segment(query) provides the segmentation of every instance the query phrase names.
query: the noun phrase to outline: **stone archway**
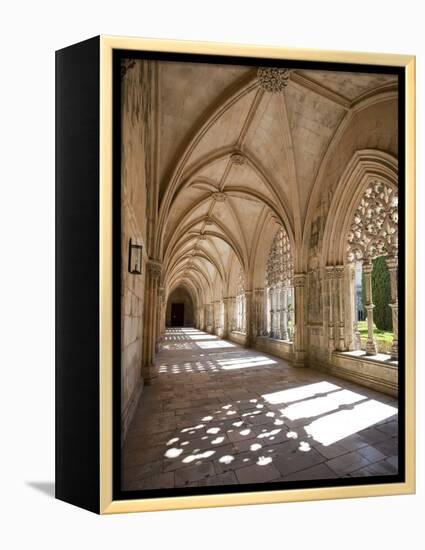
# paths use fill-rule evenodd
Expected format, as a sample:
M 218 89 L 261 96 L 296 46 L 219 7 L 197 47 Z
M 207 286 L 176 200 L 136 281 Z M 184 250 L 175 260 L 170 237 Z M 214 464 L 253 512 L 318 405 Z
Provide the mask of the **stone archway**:
M 170 295 L 167 302 L 166 315 L 166 327 L 177 326 L 190 327 L 194 325 L 194 308 L 192 299 L 188 291 L 184 287 L 180 286 L 175 289 Z

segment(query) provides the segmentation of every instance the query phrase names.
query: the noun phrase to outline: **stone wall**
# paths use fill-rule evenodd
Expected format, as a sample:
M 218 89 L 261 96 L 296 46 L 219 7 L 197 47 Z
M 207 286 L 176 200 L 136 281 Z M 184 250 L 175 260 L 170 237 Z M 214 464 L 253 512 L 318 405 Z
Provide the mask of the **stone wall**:
M 229 340 L 233 341 L 240 345 L 245 345 L 246 341 L 246 334 L 241 332 L 236 331 L 232 331 L 229 335 Z
M 266 337 L 257 337 L 255 340 L 255 348 L 265 353 L 267 353 L 289 361 L 293 361 L 293 343 Z
M 121 215 L 122 219 L 121 230 L 122 269 L 121 280 L 121 401 L 122 441 L 125 436 L 143 387 L 143 379 L 141 374 L 142 360 L 142 346 L 144 299 L 146 264 L 146 182 L 143 131 L 146 106 L 143 101 L 144 94 L 139 91 L 146 69 L 142 61 L 135 61 L 127 67 L 122 82 L 122 159 L 121 174 L 122 180 Z M 142 275 L 128 273 L 129 239 L 143 247 Z

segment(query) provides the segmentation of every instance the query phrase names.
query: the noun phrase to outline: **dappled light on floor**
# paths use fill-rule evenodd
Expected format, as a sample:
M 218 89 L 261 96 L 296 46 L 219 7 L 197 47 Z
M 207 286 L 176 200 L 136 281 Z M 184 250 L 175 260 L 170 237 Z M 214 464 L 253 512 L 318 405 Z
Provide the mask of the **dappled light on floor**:
M 167 349 L 164 345 L 158 358 L 157 377 L 152 385 L 145 389 L 127 438 L 123 458 L 123 484 L 127 490 L 210 485 L 230 485 L 268 482 L 395 474 L 398 468 L 397 403 L 394 399 L 309 369 L 297 369 L 280 359 L 232 344 L 218 348 L 217 344 L 229 344 L 215 337 L 202 340 L 203 332 L 189 329 L 170 329 L 173 348 Z M 217 347 L 199 346 L 210 342 Z

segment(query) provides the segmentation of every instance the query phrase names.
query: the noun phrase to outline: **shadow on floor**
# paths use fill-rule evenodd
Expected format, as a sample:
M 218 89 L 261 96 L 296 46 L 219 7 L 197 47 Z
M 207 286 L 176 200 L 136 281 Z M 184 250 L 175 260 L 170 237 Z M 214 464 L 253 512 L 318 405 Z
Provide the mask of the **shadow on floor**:
M 26 484 L 27 486 L 39 491 L 39 492 L 43 493 L 49 497 L 52 498 L 56 497 L 55 496 L 55 483 L 52 481 L 41 482 L 31 481 L 27 481 Z

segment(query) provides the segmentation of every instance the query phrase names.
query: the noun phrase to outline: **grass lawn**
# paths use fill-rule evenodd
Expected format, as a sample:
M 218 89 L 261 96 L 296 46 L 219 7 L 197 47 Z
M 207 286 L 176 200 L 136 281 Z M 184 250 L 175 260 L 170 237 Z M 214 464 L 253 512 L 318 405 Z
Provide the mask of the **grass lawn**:
M 378 330 L 374 324 L 374 337 L 378 344 L 381 342 L 385 344 L 391 344 L 393 337 L 393 332 Z M 358 321 L 358 329 L 360 333 L 361 340 L 367 340 L 368 334 L 367 321 Z

